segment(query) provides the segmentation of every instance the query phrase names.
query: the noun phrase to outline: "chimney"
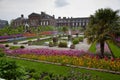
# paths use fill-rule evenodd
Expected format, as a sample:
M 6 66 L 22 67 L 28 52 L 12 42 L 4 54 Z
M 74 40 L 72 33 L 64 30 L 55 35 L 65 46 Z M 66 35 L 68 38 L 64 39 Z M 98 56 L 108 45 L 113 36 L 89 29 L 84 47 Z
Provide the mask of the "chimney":
M 53 15 L 53 18 L 55 18 L 55 15 Z
M 24 16 L 25 15 L 21 14 L 21 18 L 24 18 Z
M 63 19 L 66 19 L 66 17 L 63 17 Z
M 58 19 L 61 19 L 61 17 L 58 17 Z

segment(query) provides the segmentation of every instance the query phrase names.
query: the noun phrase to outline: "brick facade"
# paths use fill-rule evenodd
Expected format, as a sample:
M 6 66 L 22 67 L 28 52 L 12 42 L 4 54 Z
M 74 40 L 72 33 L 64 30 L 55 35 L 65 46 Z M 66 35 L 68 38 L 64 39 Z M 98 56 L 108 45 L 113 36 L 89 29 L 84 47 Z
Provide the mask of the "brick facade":
M 28 16 L 28 20 L 27 18 L 26 20 L 22 14 L 21 17 L 18 18 L 13 21 L 13 26 L 15 27 L 23 25 L 23 27 L 26 23 L 27 24 L 32 27 L 45 26 L 56 26 L 56 27 L 60 26 L 64 26 L 77 27 L 81 27 L 79 26 L 84 27 L 86 27 L 87 23 L 88 25 L 89 19 L 88 17 L 80 18 L 68 18 L 64 17 L 62 18 L 60 17 L 57 19 L 56 20 L 54 15 L 52 16 L 49 15 L 44 12 L 41 12 L 41 14 L 33 13 L 32 13 Z
M 56 25 L 59 26 L 64 26 L 77 27 L 84 27 L 84 29 L 87 25 L 89 21 L 89 18 L 88 17 L 80 18 L 71 18 L 73 17 L 69 18 L 63 17 L 64 18 L 58 17 L 60 18 L 56 19 L 57 20 Z

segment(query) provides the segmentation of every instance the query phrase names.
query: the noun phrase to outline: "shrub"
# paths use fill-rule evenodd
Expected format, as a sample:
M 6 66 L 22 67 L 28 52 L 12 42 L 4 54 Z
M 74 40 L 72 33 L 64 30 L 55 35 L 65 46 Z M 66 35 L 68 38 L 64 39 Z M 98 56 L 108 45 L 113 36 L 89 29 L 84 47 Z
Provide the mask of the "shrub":
M 71 40 L 71 37 L 73 36 L 69 35 L 68 36 L 68 40 Z
M 4 57 L 5 56 L 4 49 L 0 48 L 0 57 Z
M 71 70 L 68 74 L 68 76 L 59 75 L 58 73 L 58 75 L 51 73 L 46 72 L 42 72 L 40 76 L 40 80 L 101 80 L 101 78 L 100 77 L 96 75 L 96 76 L 91 75 L 93 74 L 87 73 L 83 73 L 73 70 Z
M 23 77 L 21 76 L 24 76 L 24 71 L 17 65 L 15 61 L 9 61 L 5 59 L 0 59 L 0 77 L 5 79 L 8 80 L 25 80 L 21 78 Z
M 31 45 L 32 43 L 32 41 L 30 39 L 28 42 L 28 45 Z
M 49 47 L 53 47 L 54 46 L 53 42 L 49 42 Z
M 80 34 L 76 33 L 76 37 L 78 37 L 78 35 Z
M 83 37 L 79 37 L 79 41 L 82 42 L 83 41 Z
M 57 37 L 53 37 L 53 43 L 57 43 L 58 42 L 58 38 Z
M 74 44 L 78 44 L 79 43 L 79 39 L 77 38 L 76 38 L 71 42 Z
M 8 43 L 7 45 L 6 43 L 5 47 L 9 47 Z
M 61 42 L 59 42 L 58 46 L 61 47 L 67 47 L 67 42 L 63 41 Z
M 0 57 L 4 57 L 5 55 L 6 54 L 2 51 L 1 53 L 0 51 Z
M 24 46 L 20 46 L 21 49 L 26 48 Z

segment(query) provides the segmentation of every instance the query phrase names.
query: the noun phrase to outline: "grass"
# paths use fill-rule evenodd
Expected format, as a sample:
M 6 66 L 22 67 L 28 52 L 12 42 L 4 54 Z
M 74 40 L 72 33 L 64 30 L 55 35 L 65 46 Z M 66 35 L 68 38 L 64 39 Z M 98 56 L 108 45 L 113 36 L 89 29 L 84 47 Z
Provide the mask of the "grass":
M 120 48 L 112 42 L 108 41 L 109 46 L 112 52 L 115 57 L 119 57 L 120 59 Z
M 92 43 L 89 49 L 90 52 L 95 53 L 96 53 L 96 42 L 95 42 L 93 43 Z
M 112 52 L 115 57 L 120 57 L 120 48 L 112 42 L 111 41 L 107 41 L 108 44 Z M 95 53 L 96 51 L 96 42 L 92 43 L 92 44 L 89 49 L 90 52 Z
M 69 73 L 70 70 L 73 69 L 81 72 L 82 73 L 89 73 L 93 75 L 93 76 L 97 76 L 96 75 L 100 77 L 104 80 L 119 80 L 120 78 L 120 76 L 115 74 L 108 73 L 95 71 L 91 70 L 82 69 L 78 68 L 73 68 L 64 66 L 60 66 L 52 64 L 48 64 L 37 62 L 35 62 L 23 60 L 18 59 L 6 58 L 8 60 L 12 60 L 16 61 L 17 64 L 25 67 L 31 69 L 35 69 L 39 75 L 40 72 L 48 72 L 56 74 L 64 75 L 68 75 L 66 74 Z
M 33 40 L 32 45 L 44 45 L 46 41 L 47 42 L 48 42 L 52 40 L 51 38 L 47 39 L 46 39 L 38 41 L 34 41 Z
M 20 46 L 10 46 L 10 48 L 11 50 L 20 49 Z

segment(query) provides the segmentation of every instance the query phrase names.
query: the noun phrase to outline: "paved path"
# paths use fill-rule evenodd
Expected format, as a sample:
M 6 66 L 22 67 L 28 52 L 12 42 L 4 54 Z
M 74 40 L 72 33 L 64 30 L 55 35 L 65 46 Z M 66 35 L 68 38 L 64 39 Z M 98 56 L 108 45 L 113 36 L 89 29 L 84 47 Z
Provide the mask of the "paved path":
M 9 43 L 9 45 L 14 46 L 22 46 L 20 45 L 25 46 L 26 49 L 30 49 L 43 48 L 55 49 L 64 50 L 69 50 L 71 48 L 62 48 L 56 47 L 42 46 L 34 45 L 22 44 L 23 43 L 28 42 L 30 40 L 24 40 L 26 41 L 22 41 L 18 42 L 18 44 Z M 87 51 L 89 49 L 90 45 L 87 44 L 87 40 L 85 38 L 82 43 L 81 41 L 79 44 L 75 45 L 75 49 L 79 50 L 83 50 Z M 38 39 L 32 39 L 31 41 L 34 41 Z M 49 38 L 51 37 L 47 37 L 45 38 L 40 38 L 43 39 Z
M 87 43 L 87 39 L 84 39 L 82 43 L 81 41 L 80 43 L 76 45 L 76 49 L 87 50 L 88 50 L 90 46 L 91 45 Z

